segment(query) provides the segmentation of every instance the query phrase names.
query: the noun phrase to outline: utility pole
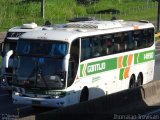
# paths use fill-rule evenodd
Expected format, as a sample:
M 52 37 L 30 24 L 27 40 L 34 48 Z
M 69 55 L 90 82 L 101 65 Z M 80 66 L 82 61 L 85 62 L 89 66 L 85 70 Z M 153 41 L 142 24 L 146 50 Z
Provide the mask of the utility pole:
M 41 16 L 44 20 L 44 1 L 46 0 L 41 0 Z
M 158 0 L 158 13 L 157 26 L 157 32 L 159 32 L 160 28 L 160 0 Z

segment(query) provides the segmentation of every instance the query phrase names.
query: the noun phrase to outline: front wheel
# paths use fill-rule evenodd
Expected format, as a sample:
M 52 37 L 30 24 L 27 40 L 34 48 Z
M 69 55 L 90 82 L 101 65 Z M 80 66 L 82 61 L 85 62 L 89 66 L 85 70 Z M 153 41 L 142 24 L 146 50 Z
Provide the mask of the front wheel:
M 86 87 L 84 87 L 81 93 L 80 98 L 80 102 L 88 101 L 89 91 L 88 93 L 88 88 Z

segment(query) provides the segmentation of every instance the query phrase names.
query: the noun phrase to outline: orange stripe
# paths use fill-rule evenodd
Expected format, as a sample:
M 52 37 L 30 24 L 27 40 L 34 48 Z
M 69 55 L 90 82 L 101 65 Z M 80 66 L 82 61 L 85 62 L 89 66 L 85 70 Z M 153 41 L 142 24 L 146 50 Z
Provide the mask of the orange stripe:
M 126 67 L 128 68 L 125 68 L 124 73 L 124 79 L 125 79 L 129 77 L 129 73 L 130 67 Z
M 128 56 L 128 63 L 127 63 L 129 67 L 131 65 L 133 57 L 133 54 L 132 54 Z
M 119 57 L 118 58 L 118 68 L 122 68 L 122 64 L 123 56 Z

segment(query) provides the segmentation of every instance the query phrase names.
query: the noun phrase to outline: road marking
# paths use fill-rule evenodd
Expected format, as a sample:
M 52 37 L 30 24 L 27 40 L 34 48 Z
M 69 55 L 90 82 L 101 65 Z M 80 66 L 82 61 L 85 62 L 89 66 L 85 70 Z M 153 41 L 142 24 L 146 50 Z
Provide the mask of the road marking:
M 1 97 L 8 96 L 10 94 L 3 94 L 1 95 L 0 96 Z
M 148 115 L 155 114 L 155 113 L 159 113 L 160 111 L 160 109 L 159 109 L 152 111 L 146 114 Z
M 21 107 L 17 108 L 17 109 L 21 110 L 29 108 L 31 108 L 31 106 L 23 106 L 25 107 Z

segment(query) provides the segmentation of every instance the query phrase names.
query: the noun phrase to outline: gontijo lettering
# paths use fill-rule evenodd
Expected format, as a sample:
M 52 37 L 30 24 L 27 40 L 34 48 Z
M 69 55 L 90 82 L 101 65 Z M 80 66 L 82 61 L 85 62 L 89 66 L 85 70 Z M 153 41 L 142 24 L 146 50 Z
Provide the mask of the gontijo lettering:
M 154 57 L 154 53 L 152 52 L 144 54 L 144 60 L 152 59 Z
M 97 71 L 103 70 L 107 67 L 106 66 L 105 62 L 102 63 L 93 65 L 89 65 L 87 68 L 87 72 L 90 73 Z

